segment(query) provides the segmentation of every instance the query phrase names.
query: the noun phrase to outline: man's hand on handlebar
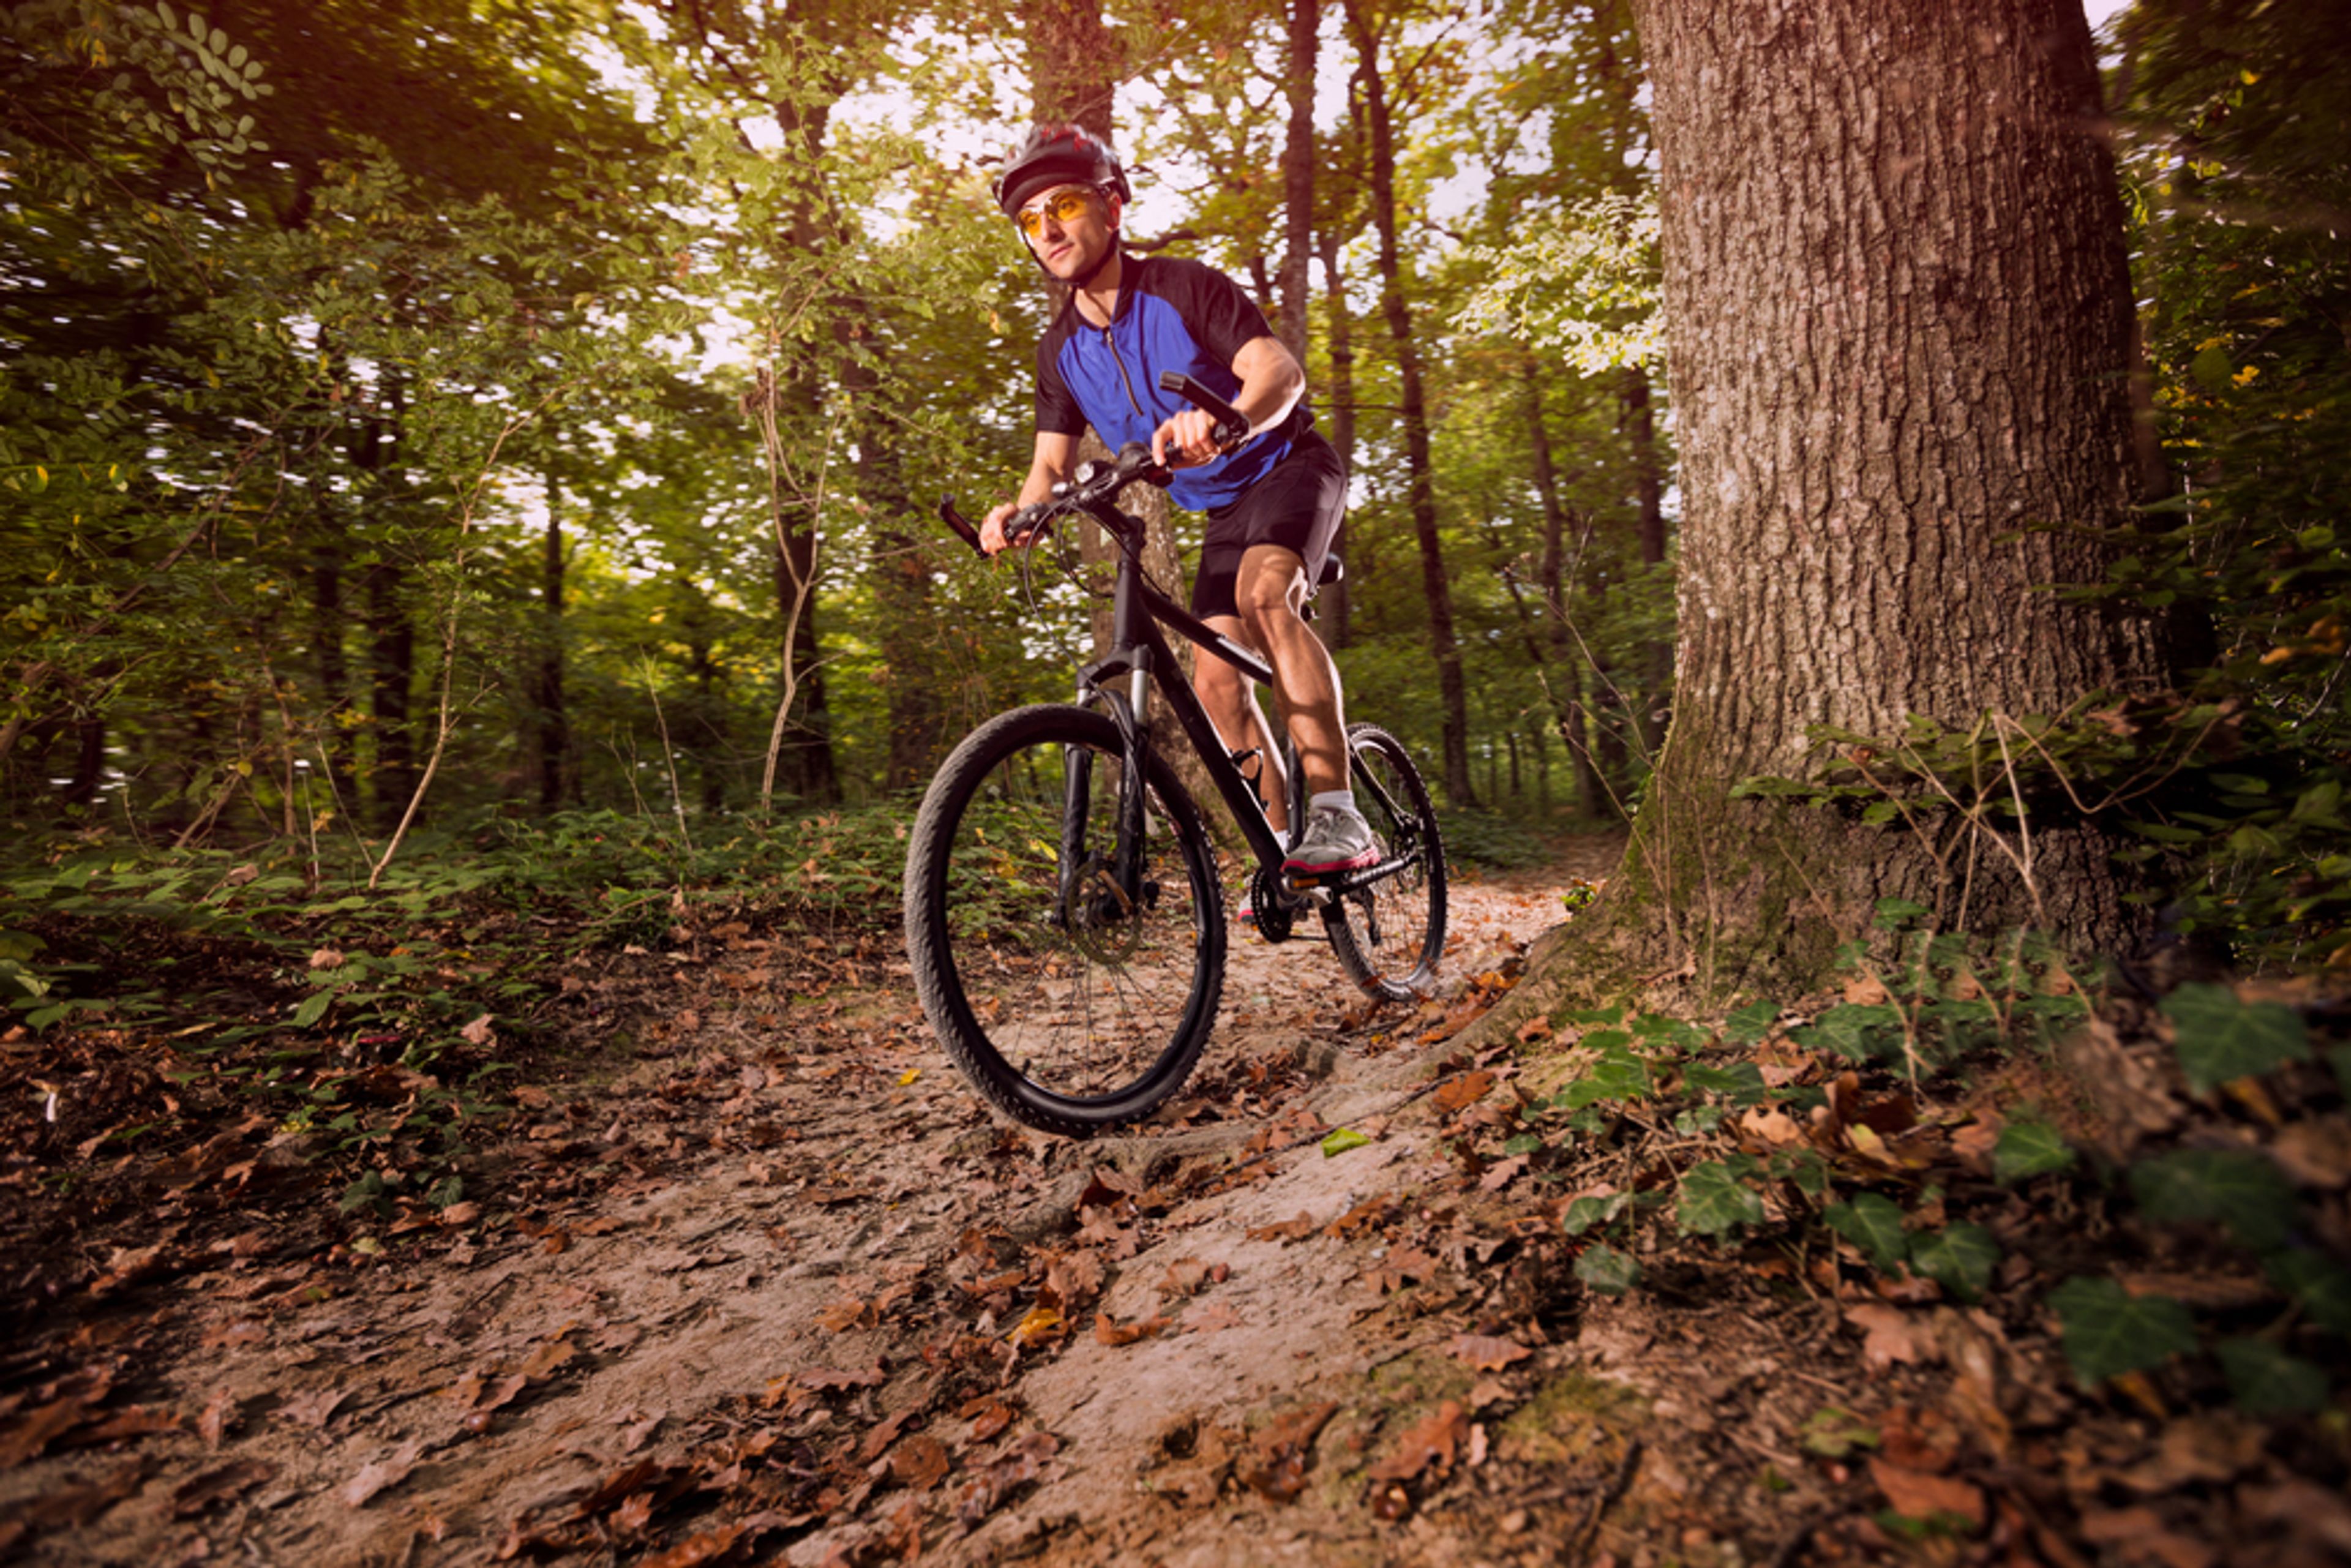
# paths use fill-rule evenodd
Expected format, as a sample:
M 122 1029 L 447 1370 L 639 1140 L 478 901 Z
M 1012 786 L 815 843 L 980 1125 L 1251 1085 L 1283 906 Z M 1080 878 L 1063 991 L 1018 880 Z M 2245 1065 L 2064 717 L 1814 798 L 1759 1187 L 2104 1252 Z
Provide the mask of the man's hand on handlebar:
M 1171 416 L 1155 431 L 1152 440 L 1152 455 L 1155 462 L 1172 470 L 1199 465 L 1213 460 L 1227 449 L 1217 442 L 1217 419 L 1203 409 L 1186 409 Z
M 1041 534 L 1042 518 L 1035 515 L 1042 507 L 1024 507 L 1012 501 L 998 505 L 987 514 L 979 528 L 979 549 L 991 558 L 1008 549 L 1030 544 Z

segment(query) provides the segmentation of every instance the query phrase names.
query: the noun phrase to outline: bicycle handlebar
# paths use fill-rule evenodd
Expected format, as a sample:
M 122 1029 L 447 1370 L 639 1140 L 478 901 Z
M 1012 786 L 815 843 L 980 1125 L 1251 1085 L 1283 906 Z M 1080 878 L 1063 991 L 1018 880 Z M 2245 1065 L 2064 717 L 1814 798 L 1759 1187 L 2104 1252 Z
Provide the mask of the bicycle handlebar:
M 1071 512 L 1105 507 L 1129 485 L 1139 479 L 1164 486 L 1170 476 L 1170 469 L 1153 461 L 1149 448 L 1140 443 L 1127 443 L 1112 464 L 1081 463 L 1070 480 L 1057 486 L 1054 497 L 1019 509 L 1006 519 L 1004 531 L 1008 544 L 1022 545 L 1042 536 L 1056 518 Z M 1234 406 L 1184 372 L 1167 370 L 1159 375 L 1160 389 L 1178 394 L 1210 414 L 1217 423 L 1212 435 L 1220 451 L 1230 451 L 1249 437 L 1249 423 Z M 958 510 L 952 497 L 943 497 L 938 513 L 949 528 L 977 553 L 985 554 L 978 528 Z

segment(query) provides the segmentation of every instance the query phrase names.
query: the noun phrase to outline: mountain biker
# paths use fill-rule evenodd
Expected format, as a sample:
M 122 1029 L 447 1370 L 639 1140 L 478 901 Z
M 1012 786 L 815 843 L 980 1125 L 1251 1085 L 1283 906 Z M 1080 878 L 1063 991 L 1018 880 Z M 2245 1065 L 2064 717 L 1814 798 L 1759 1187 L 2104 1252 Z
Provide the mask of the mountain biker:
M 1118 240 L 1131 191 L 1118 159 L 1104 142 L 1076 125 L 1038 125 L 1012 152 L 994 192 L 1040 267 L 1071 292 L 1039 346 L 1034 460 L 1016 500 L 994 507 L 981 525 L 982 545 L 991 555 L 1008 547 L 1004 522 L 1017 508 L 1046 500 L 1074 466 L 1080 439 L 1089 423 L 1113 450 L 1137 440 L 1171 470 L 1170 498 L 1208 518 L 1190 607 L 1210 627 L 1260 652 L 1270 665 L 1310 794 L 1304 827 L 1282 867 L 1294 879 L 1374 865 L 1380 853 L 1349 786 L 1341 685 L 1330 655 L 1301 614 L 1343 514 L 1345 469 L 1301 400 L 1305 373 L 1246 293 L 1227 276 L 1193 259 L 1125 254 Z M 1219 658 L 1197 659 L 1193 685 L 1228 750 L 1257 752 L 1270 821 L 1286 824 L 1289 781 L 1249 680 Z M 1157 385 L 1162 371 L 1183 371 L 1235 406 L 1250 424 L 1248 438 L 1225 451 L 1214 443 L 1215 418 Z

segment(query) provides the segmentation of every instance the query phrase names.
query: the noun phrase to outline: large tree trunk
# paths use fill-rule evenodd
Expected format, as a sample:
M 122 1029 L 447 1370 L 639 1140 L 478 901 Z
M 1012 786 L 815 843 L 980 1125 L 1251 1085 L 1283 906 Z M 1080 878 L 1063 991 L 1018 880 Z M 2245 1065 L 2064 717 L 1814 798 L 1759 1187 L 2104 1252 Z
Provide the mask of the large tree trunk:
M 1999 821 L 2000 843 L 1948 814 L 1932 833 L 1730 796 L 1748 776 L 1818 777 L 1813 725 L 1898 737 L 1913 715 L 1964 729 L 1984 716 L 2054 713 L 2087 692 L 2160 679 L 2147 626 L 2062 601 L 2038 585 L 2098 580 L 2107 554 L 2095 537 L 2016 531 L 2038 521 L 2095 530 L 2124 520 L 2134 480 L 2126 384 L 2131 308 L 2112 167 L 2097 141 L 2095 63 L 2078 0 L 2006 0 L 1925 7 L 1902 0 L 1643 0 L 1638 8 L 1661 155 L 1667 316 L 1683 473 L 1679 681 L 1672 724 L 1614 894 L 1614 919 L 1714 993 L 1816 977 L 1836 941 L 1865 932 L 1876 899 L 1901 895 L 1929 906 L 1940 929 L 2034 925 L 2079 945 L 2111 948 L 2132 934 L 2121 882 L 2097 824 L 2035 811 L 2026 836 Z
M 1448 801 L 1458 808 L 1475 805 L 1468 764 L 1466 692 L 1437 524 L 1419 347 L 1403 290 L 1397 232 L 1393 134 L 1376 33 L 1357 0 L 1347 0 L 1347 19 L 1356 41 L 1370 135 L 1372 204 L 1378 229 L 1383 313 L 1393 342 L 1400 380 L 1400 419 L 1407 459 L 1409 504 L 1422 565 L 1431 651 L 1437 667 L 1443 715 L 1443 783 Z

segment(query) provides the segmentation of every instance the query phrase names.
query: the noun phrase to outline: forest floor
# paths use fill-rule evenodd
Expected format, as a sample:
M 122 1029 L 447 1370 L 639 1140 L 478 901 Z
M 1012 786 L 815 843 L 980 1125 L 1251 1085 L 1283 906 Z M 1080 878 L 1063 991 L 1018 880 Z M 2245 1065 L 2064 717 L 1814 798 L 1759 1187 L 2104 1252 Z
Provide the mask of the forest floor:
M 2071 1103 L 2050 1057 L 1917 1103 L 1772 1037 L 1745 1052 L 1771 1081 L 1825 1086 L 1803 1137 L 1848 1163 L 1878 1150 L 1937 1212 L 1965 1190 L 2005 1248 L 1977 1303 L 1909 1270 L 1881 1270 L 1823 1228 L 1757 1224 L 1746 1240 L 1621 1232 L 1644 1270 L 1639 1289 L 1610 1294 L 1570 1210 L 1668 1184 L 1721 1134 L 1638 1116 L 1595 1140 L 1528 1136 L 1560 1079 L 1551 1023 L 1498 1009 L 1575 880 L 1604 876 L 1617 846 L 1592 840 L 1542 873 L 1466 879 L 1455 888 L 1447 992 L 1417 1009 L 1364 1005 L 1321 946 L 1238 942 L 1217 1034 L 1184 1098 L 1129 1136 L 1062 1143 L 992 1120 L 929 1041 L 902 958 L 887 939 L 723 923 L 680 928 L 671 947 L 575 957 L 563 1022 L 495 1133 L 475 1132 L 465 1200 L 438 1207 L 309 1180 L 306 1143 L 254 1116 L 129 1155 L 13 1170 L 0 1191 L 0 1311 L 16 1330 L 0 1360 L 0 1560 L 38 1563 L 887 1563 L 1771 1564 L 1803 1562 L 2289 1564 L 2351 1560 L 2344 1406 L 2260 1417 L 2161 1373 L 2088 1392 L 2066 1372 L 2042 1291 L 2105 1229 L 2093 1189 L 2050 1177 L 2028 1197 L 1982 1178 L 2001 1106 Z M 170 1080 L 59 1079 L 56 1040 L 5 1039 L 9 1079 L 67 1100 L 116 1084 L 102 1123 L 137 1117 Z M 2133 1242 L 2132 1265 L 2205 1309 L 2263 1298 L 2258 1275 Z M 2302 1154 L 2324 1207 L 2351 1173 L 2338 1113 Z M 2114 1074 L 2143 1060 L 2126 1026 L 2104 1030 Z M 1742 1136 L 1763 1151 L 1800 1130 L 1763 1112 Z

